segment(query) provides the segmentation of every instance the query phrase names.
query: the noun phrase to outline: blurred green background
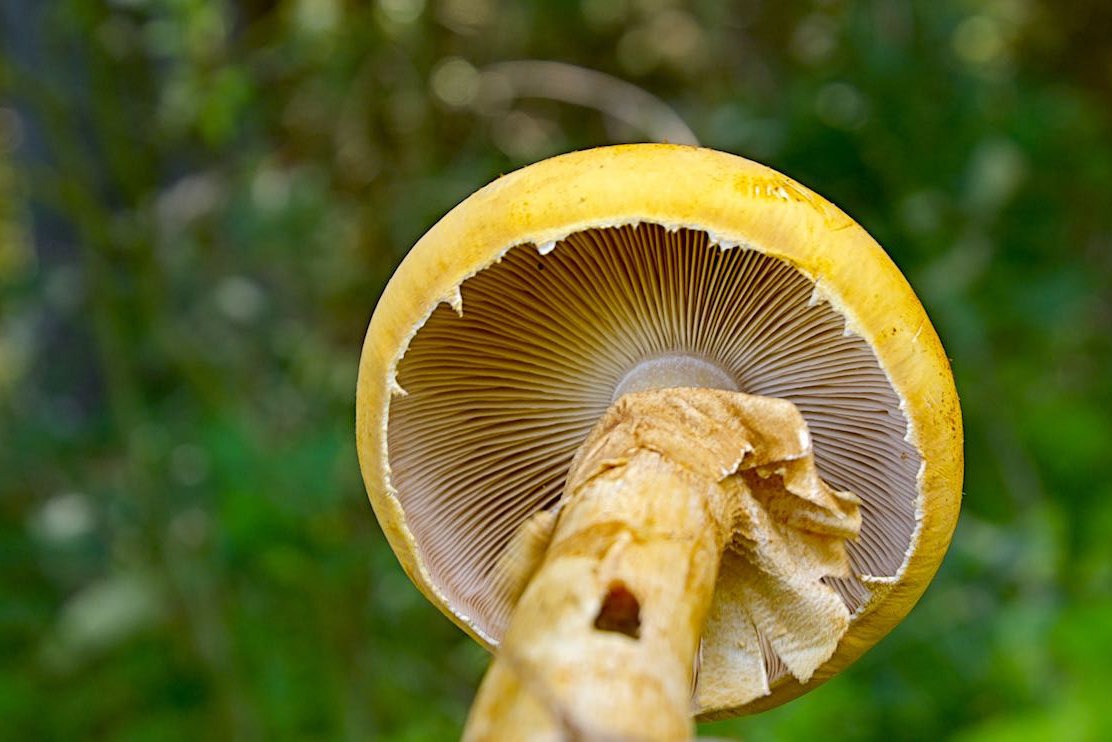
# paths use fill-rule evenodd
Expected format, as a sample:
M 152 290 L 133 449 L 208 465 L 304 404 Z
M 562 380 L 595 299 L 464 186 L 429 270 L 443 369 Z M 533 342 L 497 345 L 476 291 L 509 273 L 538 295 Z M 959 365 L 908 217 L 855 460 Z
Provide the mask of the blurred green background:
M 353 447 L 354 387 L 360 342 L 378 293 L 407 249 L 443 212 L 498 174 L 560 151 L 656 136 L 674 110 L 705 145 L 745 155 L 782 170 L 838 203 L 884 244 L 920 294 L 953 360 L 966 418 L 968 471 L 963 515 L 943 570 L 911 617 L 846 674 L 795 703 L 761 716 L 704 726 L 702 733 L 751 739 L 1112 739 L 1112 424 L 1112 7 L 1105 0 L 745 1 L 273 0 L 0 0 L 0 715 L 5 739 L 453 739 L 486 663 L 485 654 L 421 598 L 401 572 L 367 506 Z M 595 69 L 637 86 L 629 95 L 595 95 L 584 107 L 520 61 L 559 59 L 590 92 Z

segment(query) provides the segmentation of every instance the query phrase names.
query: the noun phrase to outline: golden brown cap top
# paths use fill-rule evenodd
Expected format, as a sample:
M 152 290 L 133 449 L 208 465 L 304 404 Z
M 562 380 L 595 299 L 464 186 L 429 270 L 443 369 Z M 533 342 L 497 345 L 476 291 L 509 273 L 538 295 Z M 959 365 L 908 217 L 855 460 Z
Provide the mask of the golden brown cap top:
M 573 153 L 544 161 L 500 178 L 458 205 L 417 242 L 385 290 L 371 321 L 361 359 L 357 403 L 357 433 L 361 466 L 375 512 L 403 567 L 424 594 L 459 625 L 488 647 L 497 643 L 513 606 L 499 566 L 518 526 L 558 498 L 571 457 L 595 422 L 621 392 L 632 390 L 631 371 L 678 360 L 699 383 L 793 401 L 807 422 L 823 478 L 862 499 L 862 534 L 849 548 L 854 575 L 831 582 L 853 617 L 837 652 L 806 687 L 840 670 L 883 636 L 916 602 L 941 561 L 956 521 L 962 476 L 961 419 L 949 365 L 935 332 L 909 285 L 880 247 L 843 212 L 791 179 L 747 160 L 710 150 L 670 145 L 626 145 Z M 780 667 L 766 662 L 772 694 L 753 703 L 733 691 L 733 672 L 725 653 L 705 652 L 696 699 L 705 718 L 774 705 L 805 689 Z M 703 645 L 725 640 L 710 626 Z

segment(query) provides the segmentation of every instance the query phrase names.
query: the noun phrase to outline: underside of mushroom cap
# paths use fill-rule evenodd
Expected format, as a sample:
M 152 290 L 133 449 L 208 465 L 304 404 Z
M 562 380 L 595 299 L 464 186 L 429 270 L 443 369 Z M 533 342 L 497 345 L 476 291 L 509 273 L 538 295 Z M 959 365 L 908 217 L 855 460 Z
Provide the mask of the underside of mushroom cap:
M 807 421 L 819 470 L 832 487 L 859 495 L 863 514 L 860 537 L 849 545 L 851 575 L 825 578 L 852 615 L 869 603 L 868 583 L 895 579 L 904 565 L 914 530 L 920 456 L 909 440 L 900 402 L 867 343 L 846 329 L 845 319 L 817 293 L 815 285 L 791 265 L 749 249 L 714 244 L 705 232 L 643 224 L 575 232 L 542 254 L 532 245 L 515 246 L 500 261 L 461 284 L 462 307 L 439 306 L 413 337 L 396 373 L 401 392 L 391 400 L 388 439 L 392 484 L 434 585 L 477 632 L 497 644 L 509 621 L 518 587 L 498 567 L 522 522 L 558 501 L 574 453 L 633 373 L 647 366 L 669 386 L 701 386 L 705 376 L 723 387 L 793 402 Z M 735 639 L 716 624 L 704 638 L 703 678 L 735 674 L 712 663 L 732 656 L 714 645 Z M 769 685 L 787 673 L 765 635 L 759 633 Z
M 915 297 L 882 251 L 852 221 L 803 187 L 763 167 L 721 153 L 661 145 L 637 145 L 566 155 L 505 177 L 459 206 L 417 245 L 387 290 L 369 330 L 360 373 L 358 424 L 361 463 L 375 510 L 406 571 L 431 599 L 482 643 L 496 645 L 512 607 L 513 590 L 496 568 L 520 523 L 557 501 L 570 458 L 592 425 L 637 374 L 651 373 L 793 401 L 808 423 L 820 474 L 833 486 L 861 497 L 862 535 L 849 545 L 851 575 L 827 580 L 854 618 L 840 649 L 806 688 L 855 659 L 908 611 L 937 567 L 954 524 L 960 489 L 960 417 L 945 356 Z M 774 693 L 758 706 L 778 703 L 804 690 L 769 651 L 764 665 Z M 746 701 L 716 692 L 700 712 L 710 717 L 747 710 Z M 730 683 L 730 669 L 705 666 L 699 682 Z

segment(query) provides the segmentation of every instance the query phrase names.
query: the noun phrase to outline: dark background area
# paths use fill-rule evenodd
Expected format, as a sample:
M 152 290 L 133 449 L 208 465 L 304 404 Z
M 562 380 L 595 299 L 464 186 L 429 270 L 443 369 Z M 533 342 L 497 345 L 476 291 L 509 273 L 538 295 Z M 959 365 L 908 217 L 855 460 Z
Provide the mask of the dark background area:
M 765 715 L 705 726 L 704 733 L 753 739 L 1093 740 L 1112 736 L 1112 478 L 1112 98 L 1112 6 L 1103 0 L 721 2 L 438 0 L 111 0 L 0 1 L 0 716 L 7 739 L 449 739 L 457 735 L 487 657 L 422 599 L 397 566 L 366 502 L 353 447 L 354 391 L 359 346 L 378 293 L 409 246 L 451 206 L 499 174 L 561 151 L 649 137 L 666 107 L 624 124 L 610 95 L 591 106 L 510 94 L 496 64 L 542 58 L 610 74 L 658 97 L 707 145 L 754 158 L 793 176 L 841 206 L 884 244 L 922 298 L 953 361 L 968 433 L 966 497 L 955 540 L 940 574 L 910 618 L 847 673 L 800 700 Z

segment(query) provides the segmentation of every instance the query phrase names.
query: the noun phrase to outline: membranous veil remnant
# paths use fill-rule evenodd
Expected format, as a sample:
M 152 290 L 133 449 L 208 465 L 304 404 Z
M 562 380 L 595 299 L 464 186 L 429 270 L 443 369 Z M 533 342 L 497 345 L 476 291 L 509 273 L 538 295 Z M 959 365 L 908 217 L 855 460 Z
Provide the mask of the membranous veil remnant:
M 391 399 L 387 434 L 391 482 L 432 581 L 458 615 L 495 644 L 507 625 L 516 587 L 506 576 L 506 548 L 527 518 L 558 501 L 573 454 L 613 400 L 618 385 L 634 369 L 648 360 L 680 356 L 718 370 L 746 393 L 794 402 L 808 425 L 818 471 L 831 487 L 858 495 L 862 516 L 859 538 L 847 544 L 852 575 L 828 580 L 853 614 L 868 601 L 869 591 L 860 577 L 888 577 L 899 573 L 915 529 L 919 453 L 907 439 L 907 424 L 897 396 L 867 342 L 846 330 L 846 321 L 830 303 L 814 301 L 815 283 L 788 263 L 743 246 L 722 249 L 703 232 L 643 223 L 574 232 L 541 255 L 533 245 L 519 245 L 462 284 L 463 314 L 441 304 L 415 334 L 397 368 L 398 383 L 408 394 Z M 766 663 L 771 683 L 784 670 L 772 656 Z

